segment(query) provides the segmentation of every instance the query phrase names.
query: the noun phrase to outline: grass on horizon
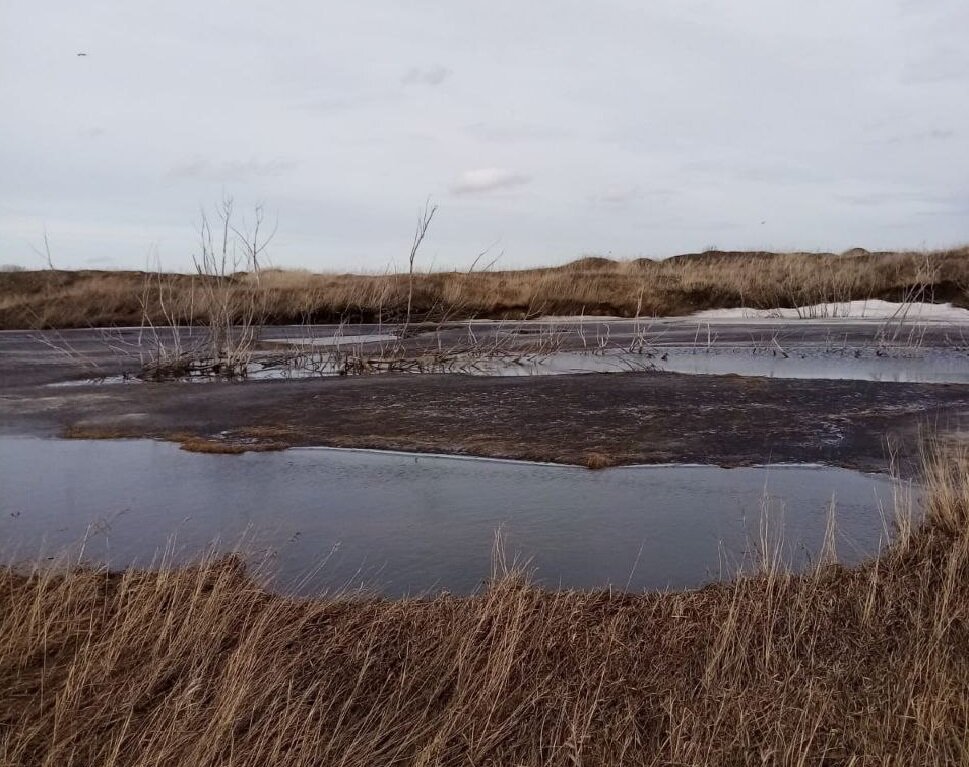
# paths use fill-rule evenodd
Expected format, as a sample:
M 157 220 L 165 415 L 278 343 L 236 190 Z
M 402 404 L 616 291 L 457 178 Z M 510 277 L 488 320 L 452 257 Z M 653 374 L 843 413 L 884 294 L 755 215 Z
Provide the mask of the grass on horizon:
M 255 313 L 268 324 L 347 321 L 402 321 L 411 298 L 413 319 L 522 318 L 546 315 L 610 315 L 633 317 L 682 315 L 705 309 L 738 307 L 765 308 L 807 306 L 820 303 L 868 299 L 946 301 L 969 307 L 969 247 L 933 252 L 818 254 L 804 253 L 712 252 L 655 260 L 614 261 L 602 258 L 586 258 L 558 267 L 509 271 L 415 272 L 411 296 L 407 274 L 368 275 L 326 274 L 271 269 L 227 276 L 215 286 L 210 276 L 93 271 L 32 271 L 0 273 L 0 329 L 96 327 L 100 326 L 190 324 L 205 323 L 215 308 L 242 316 Z
M 902 512 L 896 539 L 878 558 L 854 569 L 832 564 L 830 556 L 806 573 L 792 574 L 767 550 L 760 573 L 681 593 L 555 592 L 533 587 L 522 573 L 497 568 L 498 577 L 479 595 L 392 600 L 353 594 L 298 600 L 268 592 L 248 575 L 240 559 L 229 557 L 190 567 L 110 573 L 94 569 L 0 570 L 0 764 L 23 765 L 697 765 L 727 764 L 924 765 L 965 764 L 969 758 L 969 454 L 959 453 L 927 462 L 925 521 L 916 528 Z

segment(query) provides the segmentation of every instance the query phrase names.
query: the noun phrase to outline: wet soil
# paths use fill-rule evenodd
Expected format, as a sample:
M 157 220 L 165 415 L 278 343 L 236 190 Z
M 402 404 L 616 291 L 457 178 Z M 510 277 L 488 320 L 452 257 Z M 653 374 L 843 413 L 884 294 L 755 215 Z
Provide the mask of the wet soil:
M 69 432 L 77 436 L 153 436 L 183 439 L 188 435 L 240 442 L 380 448 L 582 463 L 601 453 L 610 464 L 684 462 L 736 466 L 775 462 L 821 462 L 871 471 L 888 467 L 888 441 L 910 446 L 920 428 L 959 429 L 969 414 L 969 386 L 884 384 L 852 381 L 808 381 L 645 373 L 510 379 L 457 376 L 392 376 L 267 382 L 98 386 L 4 392 L 0 397 L 0 420 L 7 431 L 52 435 Z
M 406 450 L 600 465 L 681 462 L 736 466 L 784 462 L 818 462 L 865 470 L 886 470 L 894 444 L 906 459 L 914 456 L 919 431 L 959 432 L 969 422 L 969 385 L 921 384 L 703 376 L 653 372 L 495 379 L 460 375 L 396 375 L 236 383 L 43 386 L 53 381 L 91 376 L 91 359 L 103 369 L 125 367 L 92 333 L 78 332 L 70 342 L 85 358 L 55 353 L 32 337 L 0 334 L 0 430 L 5 432 L 86 437 L 147 436 L 174 439 L 193 449 L 215 452 L 317 445 Z

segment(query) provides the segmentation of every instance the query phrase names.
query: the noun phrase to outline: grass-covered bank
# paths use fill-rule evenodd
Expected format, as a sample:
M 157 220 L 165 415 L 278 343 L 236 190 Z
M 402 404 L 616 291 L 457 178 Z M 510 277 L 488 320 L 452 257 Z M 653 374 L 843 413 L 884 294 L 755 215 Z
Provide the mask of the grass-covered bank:
M 256 273 L 180 275 L 160 275 L 137 272 L 59 271 L 0 272 L 0 329 L 51 328 L 241 322 L 255 318 L 266 324 L 417 319 L 518 318 L 545 315 L 609 315 L 632 317 L 685 315 L 699 310 L 742 306 L 765 309 L 869 299 L 900 301 L 950 301 L 960 306 L 969 306 L 969 247 L 935 252 L 817 254 L 809 253 L 712 252 L 680 256 L 661 261 L 587 258 L 559 267 L 510 271 L 426 272 L 377 275 L 329 274 L 264 269 Z
M 399 601 L 346 596 L 300 601 L 265 592 L 231 557 L 195 568 L 115 573 L 0 570 L 0 763 L 21 765 L 514 764 L 957 764 L 969 757 L 969 467 L 966 454 L 929 462 L 927 518 L 917 530 L 901 525 L 896 541 L 879 559 L 854 570 L 826 564 L 801 577 L 785 572 L 767 555 L 760 575 L 687 593 L 632 595 L 615 592 L 548 592 L 530 586 L 519 574 L 506 574 L 480 595 Z

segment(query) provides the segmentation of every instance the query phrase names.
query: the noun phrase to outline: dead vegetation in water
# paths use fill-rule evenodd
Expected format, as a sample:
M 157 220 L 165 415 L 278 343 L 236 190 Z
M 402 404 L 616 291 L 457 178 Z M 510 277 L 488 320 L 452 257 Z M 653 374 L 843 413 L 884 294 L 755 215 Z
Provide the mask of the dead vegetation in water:
M 927 519 L 916 529 L 903 517 L 896 541 L 879 559 L 853 570 L 830 563 L 833 547 L 811 572 L 793 576 L 766 550 L 759 574 L 687 593 L 551 592 L 532 587 L 521 574 L 498 563 L 496 579 L 479 595 L 392 601 L 358 594 L 301 600 L 270 594 L 250 578 L 237 557 L 210 561 L 198 567 L 112 574 L 91 569 L 0 571 L 0 763 L 24 765 L 577 765 L 709 765 L 714 764 L 939 765 L 964 763 L 969 747 L 969 464 L 964 454 L 928 465 Z
M 246 272 L 230 272 L 218 257 L 194 275 L 147 275 L 139 272 L 45 271 L 0 273 L 0 328 L 55 328 L 140 325 L 147 319 L 156 327 L 198 324 L 221 328 L 248 323 L 279 324 L 344 321 L 391 322 L 477 318 L 521 318 L 545 315 L 615 315 L 624 317 L 681 315 L 704 309 L 744 306 L 752 308 L 796 307 L 864 299 L 947 301 L 969 307 L 969 248 L 935 252 L 816 254 L 731 253 L 713 252 L 676 257 L 662 261 L 586 258 L 561 267 L 507 271 L 434 272 L 380 275 L 318 274 L 255 267 Z M 237 362 L 244 362 L 246 345 L 241 344 Z

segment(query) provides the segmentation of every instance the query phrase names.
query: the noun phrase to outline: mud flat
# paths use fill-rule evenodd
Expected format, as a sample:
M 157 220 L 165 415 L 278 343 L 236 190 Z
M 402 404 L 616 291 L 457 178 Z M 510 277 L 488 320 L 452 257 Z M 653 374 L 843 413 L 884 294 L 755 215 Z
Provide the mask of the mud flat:
M 892 448 L 911 456 L 920 429 L 960 434 L 969 414 L 969 386 L 956 383 L 907 383 L 851 379 L 679 374 L 661 370 L 664 360 L 699 360 L 698 369 L 726 359 L 757 360 L 762 369 L 788 364 L 795 372 L 819 358 L 823 371 L 858 369 L 886 357 L 894 368 L 917 378 L 926 354 L 944 357 L 943 377 L 969 370 L 962 325 L 930 323 L 920 331 L 918 347 L 878 347 L 881 323 L 841 321 L 722 323 L 713 329 L 683 320 L 654 322 L 649 328 L 625 321 L 460 324 L 427 334 L 418 329 L 405 339 L 404 348 L 417 355 L 432 345 L 456 344 L 471 332 L 479 340 L 514 332 L 514 344 L 532 343 L 532 336 L 558 332 L 556 354 L 578 355 L 597 338 L 610 338 L 607 354 L 586 352 L 580 359 L 597 361 L 640 340 L 649 351 L 636 357 L 657 363 L 633 373 L 528 375 L 390 374 L 240 382 L 95 384 L 96 376 L 136 371 L 139 356 L 150 351 L 146 337 L 137 330 L 0 333 L 0 428 L 7 433 L 84 437 L 159 437 L 212 453 L 303 446 L 357 447 L 485 456 L 601 466 L 644 463 L 706 463 L 729 467 L 785 462 L 822 463 L 863 470 L 887 470 Z M 273 337 L 303 342 L 350 331 L 331 326 L 273 329 Z M 389 335 L 386 328 L 359 326 L 351 335 Z M 687 353 L 680 351 L 703 332 L 710 336 Z
M 0 418 L 7 433 L 112 437 L 206 438 L 216 443 L 343 446 L 464 454 L 582 464 L 596 453 L 617 464 L 685 462 L 737 466 L 777 462 L 822 463 L 865 470 L 885 470 L 889 462 L 887 439 L 901 446 L 913 444 L 921 427 L 953 432 L 963 427 L 969 408 L 969 387 L 953 385 L 890 384 L 853 381 L 809 381 L 647 373 L 600 376 L 570 375 L 529 378 L 491 378 L 442 375 L 323 379 L 269 382 L 71 387 L 2 392 Z

